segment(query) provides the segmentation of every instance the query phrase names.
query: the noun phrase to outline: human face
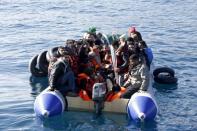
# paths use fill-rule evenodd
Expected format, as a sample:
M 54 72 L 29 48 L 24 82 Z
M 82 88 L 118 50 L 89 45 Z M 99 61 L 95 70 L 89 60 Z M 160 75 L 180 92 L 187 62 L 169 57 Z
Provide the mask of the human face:
M 58 50 L 61 55 L 65 54 L 66 52 L 64 48 L 59 48 Z
M 129 60 L 130 64 L 130 66 L 131 64 L 133 68 L 135 66 L 138 65 L 139 61 L 136 59 L 131 59 Z
M 93 35 L 89 34 L 87 36 L 87 40 L 94 40 L 95 39 Z

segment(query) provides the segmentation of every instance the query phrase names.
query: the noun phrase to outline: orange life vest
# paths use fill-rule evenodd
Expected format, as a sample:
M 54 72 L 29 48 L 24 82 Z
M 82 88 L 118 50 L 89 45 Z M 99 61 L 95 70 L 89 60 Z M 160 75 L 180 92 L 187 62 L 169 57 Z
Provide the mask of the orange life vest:
M 92 97 L 92 92 L 94 83 L 95 83 L 94 79 L 93 79 L 86 74 L 84 73 L 80 73 L 77 78 L 77 85 L 78 83 L 79 88 L 84 89 L 87 93 L 90 98 Z M 83 83 L 81 82 L 85 82 L 85 85 L 83 85 L 84 86 L 86 87 L 79 87 L 81 86 L 82 86 L 82 85 Z
M 72 70 L 76 76 L 78 73 L 78 57 L 76 56 L 68 56 L 70 65 Z

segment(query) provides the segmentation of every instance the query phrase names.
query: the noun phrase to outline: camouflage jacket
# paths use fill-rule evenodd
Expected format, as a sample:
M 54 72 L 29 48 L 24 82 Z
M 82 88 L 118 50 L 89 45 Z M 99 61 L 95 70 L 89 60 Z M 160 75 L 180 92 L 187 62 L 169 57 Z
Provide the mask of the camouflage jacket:
M 127 73 L 130 73 L 126 75 L 128 75 L 127 79 L 128 78 L 124 84 L 122 85 L 127 88 L 127 87 L 130 88 L 139 88 L 140 90 L 144 90 L 144 91 L 148 89 L 149 81 L 149 71 L 148 67 L 144 64 L 140 64 L 138 65 L 133 68 Z

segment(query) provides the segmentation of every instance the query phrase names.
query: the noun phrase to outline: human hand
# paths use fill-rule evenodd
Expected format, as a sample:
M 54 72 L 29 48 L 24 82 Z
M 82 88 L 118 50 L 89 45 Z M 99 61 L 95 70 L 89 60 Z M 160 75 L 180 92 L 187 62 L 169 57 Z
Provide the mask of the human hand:
M 55 89 L 51 87 L 49 87 L 49 91 L 54 91 Z
M 109 68 L 110 66 L 110 64 L 106 64 L 105 63 L 104 68 Z
M 139 89 L 138 92 L 141 93 L 145 93 L 146 91 Z
M 124 75 L 124 79 L 128 79 L 129 75 L 128 73 Z

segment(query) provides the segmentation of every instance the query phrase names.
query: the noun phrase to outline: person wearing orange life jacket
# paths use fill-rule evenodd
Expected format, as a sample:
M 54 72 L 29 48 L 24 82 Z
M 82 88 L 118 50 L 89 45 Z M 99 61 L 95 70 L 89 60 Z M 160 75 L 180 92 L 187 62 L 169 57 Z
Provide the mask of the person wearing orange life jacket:
M 79 74 L 78 75 L 77 79 L 77 83 L 80 88 L 81 89 L 85 90 L 87 93 L 90 99 L 91 98 L 92 98 L 93 85 L 96 83 L 99 83 L 104 81 L 103 77 L 102 76 L 98 74 L 94 68 L 94 66 L 92 63 L 91 67 L 87 67 L 87 69 L 83 72 Z M 90 63 L 91 65 L 91 62 Z
M 79 47 L 78 56 L 79 72 L 80 73 L 85 73 L 85 71 L 88 67 L 92 67 L 91 63 L 90 65 L 89 57 L 89 53 L 91 49 L 90 50 L 90 46 L 89 43 L 83 40 L 82 45 Z
M 64 49 L 69 51 L 70 53 L 71 54 L 67 56 L 69 56 L 70 65 L 76 77 L 77 76 L 79 72 L 78 69 L 79 71 L 78 66 L 79 59 L 78 55 L 78 51 L 76 41 L 71 39 L 72 40 L 67 40 L 66 45 L 65 43 Z
M 88 75 L 92 75 L 93 71 L 96 69 L 100 68 L 101 64 L 101 60 L 100 55 L 99 46 L 94 44 L 95 37 L 95 33 L 94 33 L 89 32 L 85 34 L 83 41 L 83 43 L 79 49 L 78 58 L 79 56 L 79 73 L 86 73 Z
M 93 79 L 94 77 L 95 82 L 99 82 L 103 81 L 103 78 L 101 74 L 100 76 L 100 71 L 103 67 L 102 63 L 101 62 L 100 49 L 98 45 L 94 45 L 91 49 L 91 50 L 88 55 L 89 59 L 89 66 L 93 69 L 91 75 L 90 75 Z
M 94 83 L 104 82 L 102 81 L 104 81 L 102 76 L 100 74 L 99 76 L 99 71 L 102 65 L 101 66 L 100 50 L 98 45 L 93 45 L 93 47 L 89 47 L 90 51 L 88 54 L 87 50 L 88 46 L 85 45 L 85 47 L 82 47 L 80 51 L 79 51 L 81 55 L 79 56 L 81 61 L 80 66 L 81 66 L 79 75 L 78 76 L 78 84 L 80 87 L 81 88 L 85 90 L 90 98 L 92 97 L 92 90 Z

